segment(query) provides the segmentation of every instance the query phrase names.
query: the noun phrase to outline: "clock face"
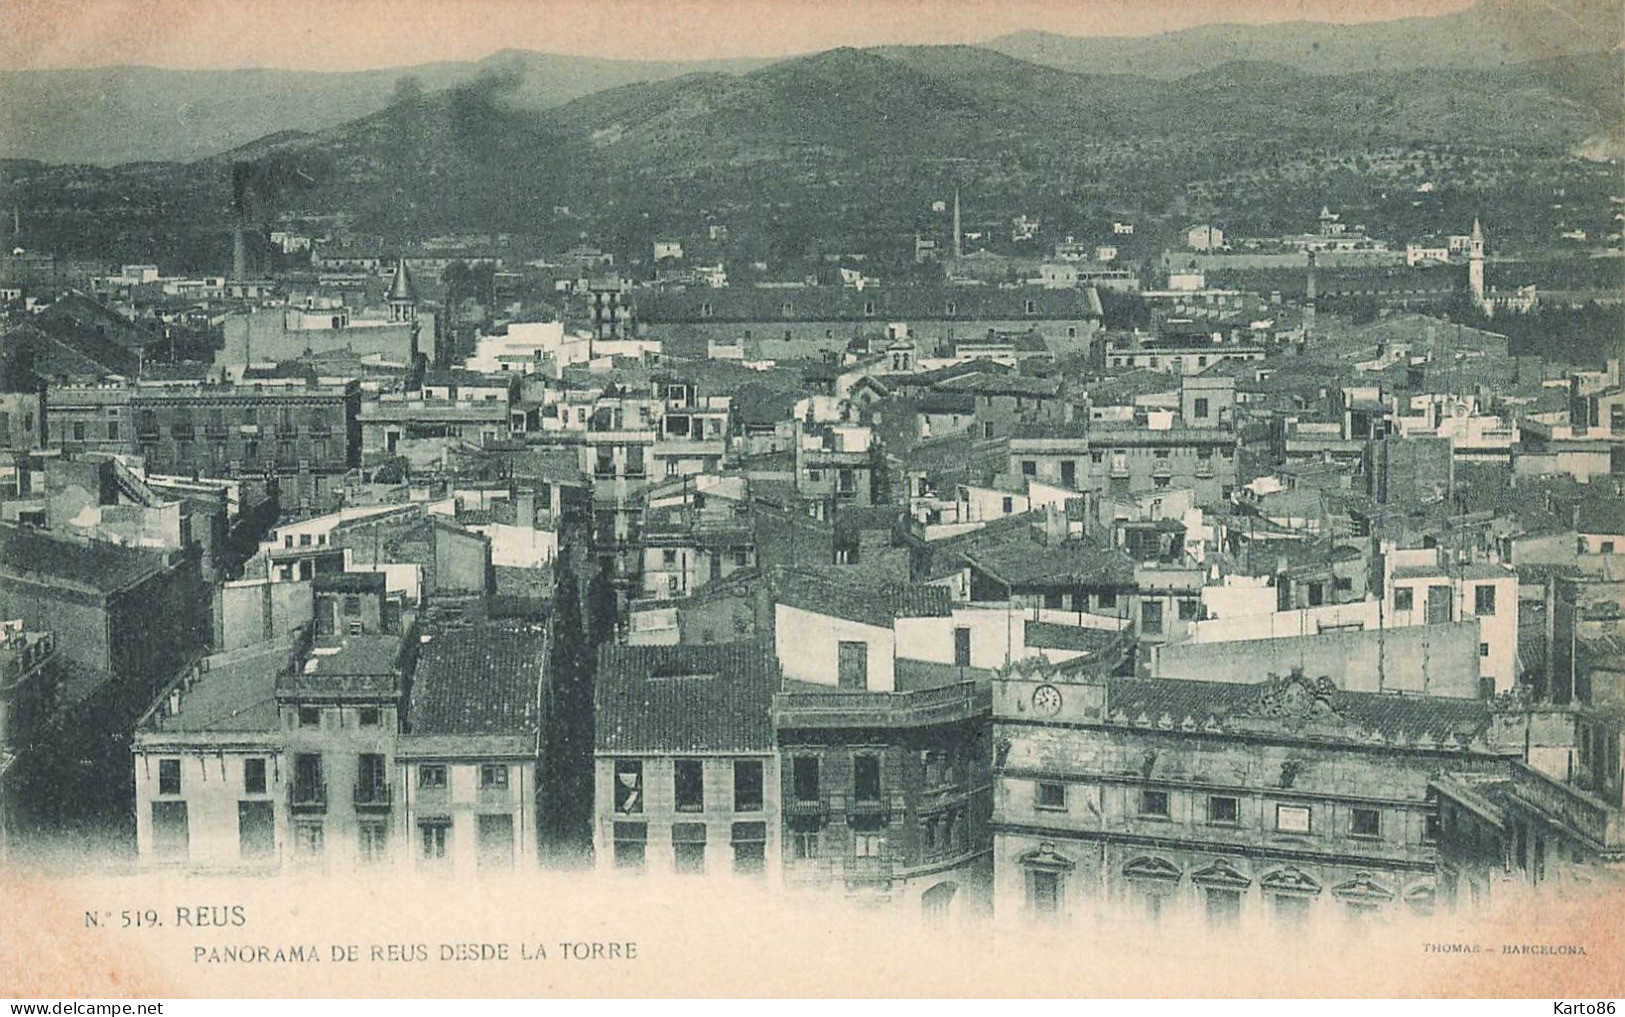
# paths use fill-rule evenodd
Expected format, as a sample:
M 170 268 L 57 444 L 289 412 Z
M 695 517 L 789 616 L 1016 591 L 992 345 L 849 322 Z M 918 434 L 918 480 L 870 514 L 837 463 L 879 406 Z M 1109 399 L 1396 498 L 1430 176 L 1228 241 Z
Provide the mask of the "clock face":
M 1053 685 L 1045 684 L 1036 688 L 1033 692 L 1031 701 L 1035 712 L 1044 716 L 1055 716 L 1060 711 L 1062 704 L 1062 696 L 1060 690 Z

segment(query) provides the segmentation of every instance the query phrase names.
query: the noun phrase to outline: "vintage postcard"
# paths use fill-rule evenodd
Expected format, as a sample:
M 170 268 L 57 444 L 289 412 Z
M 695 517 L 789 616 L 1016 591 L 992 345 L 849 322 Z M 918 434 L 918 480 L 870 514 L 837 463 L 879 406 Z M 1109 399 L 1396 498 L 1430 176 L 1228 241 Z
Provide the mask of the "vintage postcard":
M 1533 997 L 1592 1002 L 1625 995 L 1625 186 L 1621 0 L 609 0 L 9 0 L 0 7 L 0 872 L 0 995 L 13 999 L 724 996 Z

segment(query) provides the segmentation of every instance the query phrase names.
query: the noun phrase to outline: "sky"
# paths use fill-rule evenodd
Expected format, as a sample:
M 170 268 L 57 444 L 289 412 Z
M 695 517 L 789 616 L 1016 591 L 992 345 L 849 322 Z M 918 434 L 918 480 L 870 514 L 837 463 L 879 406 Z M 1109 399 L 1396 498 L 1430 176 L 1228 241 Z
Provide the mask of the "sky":
M 611 58 L 677 60 L 790 55 L 849 45 L 971 43 L 1030 28 L 1070 35 L 1143 35 L 1215 22 L 1254 23 L 1301 20 L 1349 23 L 1438 14 L 1469 7 L 1471 0 L 0 0 L 0 69 L 23 69 L 139 65 L 179 68 L 267 67 L 332 71 L 395 67 L 446 60 L 476 60 L 506 48 Z

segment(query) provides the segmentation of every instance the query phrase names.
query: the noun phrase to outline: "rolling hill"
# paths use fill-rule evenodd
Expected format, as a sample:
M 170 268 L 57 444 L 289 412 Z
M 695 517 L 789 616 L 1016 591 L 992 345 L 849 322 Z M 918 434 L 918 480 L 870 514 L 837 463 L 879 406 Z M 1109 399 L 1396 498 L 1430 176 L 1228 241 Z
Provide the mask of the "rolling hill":
M 600 237 L 637 236 L 671 218 L 713 209 L 799 244 L 818 231 L 910 231 L 909 215 L 956 182 L 974 183 L 989 202 L 1002 197 L 1037 209 L 1119 206 L 1174 211 L 1191 184 L 1253 167 L 1266 172 L 1295 159 L 1330 160 L 1387 147 L 1564 154 L 1620 121 L 1620 97 L 1597 83 L 1621 76 L 1619 53 L 1589 54 L 1514 66 L 1314 75 L 1276 63 L 1230 63 L 1175 79 L 1073 73 L 974 47 L 916 47 L 873 50 L 840 49 L 737 73 L 699 73 L 608 89 L 538 109 L 527 72 L 495 68 L 441 91 L 397 90 L 384 109 L 314 132 L 284 131 L 206 160 L 99 168 L 12 162 L 0 174 L 0 199 L 69 231 L 77 248 L 108 236 L 161 246 L 189 228 L 219 240 L 230 203 L 231 164 L 248 160 L 266 185 L 265 208 L 353 212 L 364 230 L 411 233 L 474 229 L 551 235 L 587 227 L 558 220 L 554 206 L 577 208 Z
M 1177 78 L 1237 61 L 1283 64 L 1311 74 L 1334 75 L 1431 69 L 1490 69 L 1610 49 L 1619 43 L 1622 19 L 1621 0 L 1479 0 L 1473 6 L 1448 14 L 1347 25 L 1298 21 L 1264 25 L 1215 24 L 1143 37 L 1071 37 L 1041 32 L 1020 32 L 990 40 L 985 47 L 1031 62 L 1081 73 L 1131 73 L 1150 77 Z
M 777 84 L 785 102 L 804 106 L 809 132 L 830 126 L 829 115 L 816 112 L 818 96 L 859 103 L 841 131 L 858 122 L 883 123 L 889 130 L 916 130 L 890 103 L 930 81 L 898 82 L 899 95 L 874 93 L 881 119 L 864 122 L 856 82 L 817 81 L 818 61 L 753 59 L 686 63 L 606 60 L 512 50 L 475 62 L 449 62 L 341 74 L 275 70 L 168 70 L 145 67 L 0 72 L 0 158 L 107 166 L 136 161 L 191 161 L 234 149 L 282 132 L 317 135 L 378 113 L 405 98 L 500 82 L 504 105 L 543 112 L 607 91 L 666 105 L 664 90 L 622 92 L 625 87 L 683 81 L 676 93 L 695 110 L 717 102 L 722 113 L 758 101 L 745 94 Z M 898 48 L 866 51 L 913 67 L 933 82 L 991 87 L 1007 99 L 1023 89 L 1058 87 L 1078 105 L 1078 89 L 1043 70 L 1097 78 L 1090 88 L 1116 96 L 1106 78 L 1181 80 L 1237 63 L 1271 65 L 1331 78 L 1413 72 L 1485 72 L 1618 48 L 1622 0 L 1481 0 L 1466 10 L 1441 16 L 1352 25 L 1288 22 L 1259 26 L 1212 25 L 1143 38 L 1076 38 L 1028 32 L 998 38 L 982 46 Z M 729 81 L 774 66 L 795 68 L 744 83 L 738 92 Z M 1619 94 L 1622 82 L 1606 76 L 1591 81 L 1594 91 Z M 1111 116 L 1112 105 L 1102 101 L 1089 111 L 1097 118 Z M 1011 59 L 1002 65 L 989 61 L 989 50 Z

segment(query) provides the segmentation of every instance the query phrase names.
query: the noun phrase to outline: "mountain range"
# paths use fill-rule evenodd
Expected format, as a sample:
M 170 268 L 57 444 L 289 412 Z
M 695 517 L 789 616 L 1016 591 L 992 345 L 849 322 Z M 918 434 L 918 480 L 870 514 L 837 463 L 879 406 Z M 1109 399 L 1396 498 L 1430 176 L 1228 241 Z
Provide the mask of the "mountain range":
M 756 75 L 778 67 L 797 77 L 815 65 L 801 58 L 690 62 L 621 61 L 506 50 L 482 60 L 341 73 L 276 70 L 175 70 L 135 67 L 0 72 L 0 158 L 97 165 L 202 159 L 278 134 L 321 134 L 428 94 L 499 89 L 504 108 L 541 112 L 589 101 L 564 117 L 566 124 L 629 100 L 649 98 L 664 108 L 667 121 L 683 117 L 681 108 L 665 108 L 665 98 L 732 109 L 757 88 L 784 86 L 787 78 Z M 1410 71 L 1493 72 L 1618 48 L 1620 0 L 1481 0 L 1469 9 L 1440 16 L 1351 25 L 1291 22 L 1258 26 L 1212 25 L 1144 37 L 1074 38 L 1034 32 L 1003 36 L 978 47 L 896 47 L 868 51 L 913 67 L 938 83 L 919 79 L 899 87 L 961 87 L 968 71 L 975 85 L 992 84 L 1004 96 L 1059 84 L 1070 105 L 1098 121 L 1118 103 L 1088 100 L 1090 94 L 1121 95 L 1105 78 L 1196 79 L 1193 88 L 1220 68 L 1269 64 L 1305 75 L 1334 78 L 1373 74 L 1386 81 Z M 1595 94 L 1618 92 L 1619 80 L 1605 75 L 1588 83 Z M 673 91 L 623 89 L 677 82 Z M 1586 91 L 1585 81 L 1563 86 L 1570 95 Z M 906 118 L 892 112 L 887 126 L 895 130 Z M 741 94 L 729 84 L 752 76 Z M 794 87 L 832 87 L 807 79 Z M 1095 79 L 1080 90 L 1077 74 Z M 597 104 L 589 100 L 600 93 L 614 93 Z

